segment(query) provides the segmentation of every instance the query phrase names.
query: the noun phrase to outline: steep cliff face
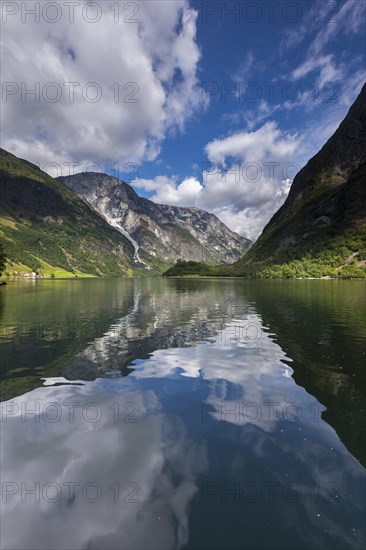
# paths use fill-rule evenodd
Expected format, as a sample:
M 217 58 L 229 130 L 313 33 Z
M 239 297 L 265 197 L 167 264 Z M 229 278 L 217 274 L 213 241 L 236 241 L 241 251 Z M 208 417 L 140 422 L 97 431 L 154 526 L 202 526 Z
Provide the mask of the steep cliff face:
M 366 223 L 366 100 L 366 84 L 335 133 L 322 148 L 295 177 L 288 197 L 284 204 L 269 222 L 248 257 L 256 259 L 280 256 L 285 249 L 290 254 L 296 255 L 296 250 L 305 248 L 310 251 L 315 241 L 329 234 L 330 238 L 336 234 L 354 229 L 365 229 Z
M 82 197 L 110 223 L 128 237 L 135 248 L 135 261 L 145 265 L 145 267 L 158 264 L 169 265 L 179 258 L 190 260 L 197 259 L 211 263 L 230 263 L 240 258 L 250 245 L 250 241 L 230 230 L 215 216 L 197 208 L 187 208 L 157 204 L 145 198 L 139 197 L 132 187 L 122 181 L 108 175 L 95 173 L 81 173 L 73 176 L 59 178 L 59 181 Z
M 241 259 L 230 266 L 211 267 L 201 263 L 179 263 L 164 274 L 170 276 L 196 274 L 203 275 L 238 276 L 264 278 L 302 278 L 306 277 L 357 278 L 366 278 L 366 84 L 335 133 L 322 148 L 297 175 L 285 203 L 272 218 L 263 231 L 259 239 Z

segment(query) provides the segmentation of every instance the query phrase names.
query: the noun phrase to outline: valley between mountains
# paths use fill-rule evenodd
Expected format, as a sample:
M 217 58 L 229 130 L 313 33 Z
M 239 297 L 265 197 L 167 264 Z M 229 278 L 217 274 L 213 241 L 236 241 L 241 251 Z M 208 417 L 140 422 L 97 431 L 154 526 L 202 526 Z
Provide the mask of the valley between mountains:
M 200 260 L 215 264 L 230 263 L 241 258 L 251 245 L 251 241 L 230 230 L 214 215 L 197 208 L 187 208 L 157 204 L 139 196 L 127 183 L 105 174 L 93 173 L 82 173 L 69 177 L 54 179 L 34 165 L 0 149 L 0 181 L 1 189 L 0 222 L 0 235 L 7 259 L 6 273 L 11 274 L 36 274 L 48 277 L 158 275 L 171 266 L 178 260 Z
M 366 278 L 366 84 L 340 126 L 324 146 L 295 177 L 286 201 L 271 219 L 254 245 L 246 238 L 230 230 L 214 215 L 200 209 L 157 204 L 138 195 L 130 185 L 109 175 L 89 172 L 54 179 L 34 165 L 0 149 L 1 204 L 0 209 L 0 235 L 7 260 L 6 271 L 8 276 L 32 272 L 32 276 L 98 276 L 102 277 L 144 275 L 189 276 L 228 276 L 254 278 Z

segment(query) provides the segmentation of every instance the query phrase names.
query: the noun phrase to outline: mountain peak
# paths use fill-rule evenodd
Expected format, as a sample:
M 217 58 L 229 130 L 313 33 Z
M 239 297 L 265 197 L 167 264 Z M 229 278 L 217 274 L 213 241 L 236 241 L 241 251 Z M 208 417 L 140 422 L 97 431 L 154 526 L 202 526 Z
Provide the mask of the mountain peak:
M 361 268 L 366 247 L 366 83 L 345 118 L 333 135 L 320 150 L 295 177 L 289 194 L 284 204 L 272 218 L 264 229 L 262 234 L 250 251 L 237 265 L 236 271 L 243 272 L 250 266 L 264 264 L 281 266 L 293 262 L 311 262 L 322 267 L 314 270 L 317 274 L 326 273 L 334 275 L 352 260 Z
M 93 173 L 81 173 L 73 176 L 58 178 L 60 182 L 78 194 L 111 224 L 129 237 L 144 264 L 151 265 L 162 262 L 166 265 L 178 259 L 192 260 L 198 258 L 213 263 L 230 263 L 240 258 L 252 243 L 247 239 L 230 230 L 214 215 L 195 207 L 184 207 L 160 204 L 139 196 L 128 184 L 112 176 Z
M 325 173 L 330 169 L 334 175 L 338 174 L 339 178 L 328 179 L 329 185 L 334 185 L 343 180 L 347 179 L 352 171 L 357 168 L 366 161 L 366 82 L 360 93 L 336 131 L 325 144 L 322 148 L 306 165 L 296 176 L 293 183 L 288 197 L 291 199 L 305 188 L 313 183 L 314 177 L 318 177 L 320 173 Z

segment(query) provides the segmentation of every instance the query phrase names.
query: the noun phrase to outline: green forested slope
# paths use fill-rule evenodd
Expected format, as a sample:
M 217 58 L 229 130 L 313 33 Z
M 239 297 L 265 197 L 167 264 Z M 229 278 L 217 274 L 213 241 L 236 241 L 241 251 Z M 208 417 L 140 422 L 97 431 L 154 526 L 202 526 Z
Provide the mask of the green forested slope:
M 132 273 L 131 264 L 133 257 L 133 248 L 130 242 L 117 231 L 108 225 L 106 221 L 74 193 L 32 164 L 0 149 L 0 235 L 8 260 L 7 270 L 36 270 L 46 275 L 85 274 L 99 276 L 127 275 Z

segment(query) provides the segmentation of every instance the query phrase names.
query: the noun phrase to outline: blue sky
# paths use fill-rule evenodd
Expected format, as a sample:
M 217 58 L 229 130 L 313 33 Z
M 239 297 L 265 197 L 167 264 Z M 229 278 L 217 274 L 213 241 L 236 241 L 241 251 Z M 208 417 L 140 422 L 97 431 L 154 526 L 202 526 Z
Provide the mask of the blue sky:
M 114 11 L 115 2 L 95 2 L 94 11 L 81 2 L 71 18 L 60 1 L 60 11 L 40 12 L 37 17 L 22 12 L 22 3 L 9 3 L 19 8 L 2 8 L 3 25 L 2 56 L 6 88 L 3 92 L 3 124 L 2 145 L 13 153 L 37 163 L 51 173 L 64 175 L 72 162 L 74 172 L 91 169 L 91 163 L 112 174 L 111 166 L 120 166 L 119 175 L 131 183 L 140 194 L 158 202 L 200 207 L 215 213 L 231 228 L 255 240 L 273 214 L 285 200 L 294 175 L 334 132 L 365 81 L 365 3 L 358 0 L 322 2 L 305 1 L 253 2 L 167 0 L 150 2 L 119 2 L 119 12 Z M 70 102 L 70 83 L 74 83 L 73 98 Z M 37 90 L 33 96 L 25 90 Z
M 191 175 L 193 164 L 201 165 L 207 160 L 204 150 L 206 144 L 218 137 L 224 137 L 236 131 L 257 128 L 264 120 L 275 119 L 283 130 L 300 133 L 323 118 L 326 123 L 341 120 L 349 99 L 353 100 L 358 90 L 348 88 L 346 98 L 344 94 L 349 77 L 358 76 L 358 72 L 365 68 L 365 37 L 360 24 L 359 33 L 351 33 L 346 21 L 341 25 L 339 11 L 345 2 L 324 2 L 318 13 L 315 2 L 307 2 L 283 3 L 286 9 L 272 5 L 271 10 L 268 2 L 248 3 L 247 11 L 238 10 L 239 2 L 197 2 L 192 5 L 200 11 L 197 20 L 197 40 L 201 53 L 199 72 L 203 107 L 186 125 L 186 131 L 164 141 L 159 159 L 164 161 L 167 174 L 177 174 L 181 178 Z M 334 67 L 323 83 L 318 82 L 320 70 L 316 68 L 301 78 L 294 78 L 293 71 L 311 57 L 308 53 L 313 40 L 327 27 L 337 29 L 318 54 L 331 57 L 325 66 Z M 141 166 L 141 174 L 148 177 L 160 174 L 160 166 L 149 163 Z M 268 116 L 255 122 L 264 103 L 270 108 Z M 305 107 L 300 98 L 307 93 L 311 94 Z M 284 108 L 285 98 L 292 100 L 292 109 Z M 234 97 L 232 90 L 239 90 L 242 96 Z M 332 22 L 325 23 L 332 12 Z M 254 127 L 249 125 L 252 117 Z

